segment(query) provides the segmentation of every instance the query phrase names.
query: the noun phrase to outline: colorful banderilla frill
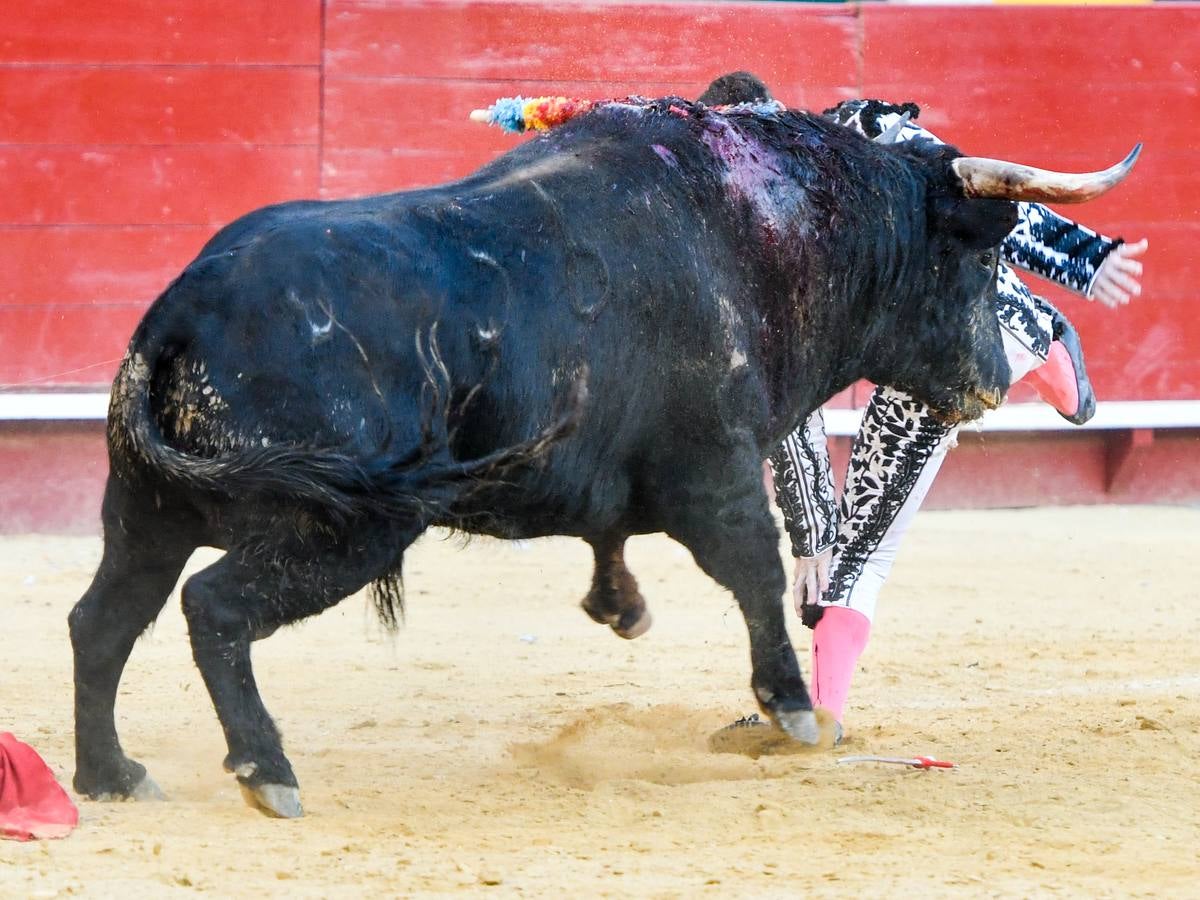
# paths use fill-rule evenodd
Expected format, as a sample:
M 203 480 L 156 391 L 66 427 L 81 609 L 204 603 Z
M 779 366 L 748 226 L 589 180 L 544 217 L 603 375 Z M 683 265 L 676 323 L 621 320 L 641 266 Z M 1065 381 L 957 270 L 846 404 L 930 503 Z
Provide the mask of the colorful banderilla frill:
M 530 130 L 546 131 L 588 111 L 595 105 L 595 101 L 560 96 L 529 98 L 517 97 L 501 98 L 485 110 L 476 110 L 471 113 L 471 120 L 497 125 L 507 132 L 518 133 Z
M 665 103 L 667 112 L 682 117 L 689 117 L 692 104 L 674 97 L 658 101 L 632 95 L 621 99 L 592 100 L 560 96 L 532 98 L 515 97 L 501 98 L 486 109 L 476 109 L 469 115 L 472 121 L 496 125 L 511 133 L 520 133 L 530 130 L 545 131 L 558 126 L 597 107 L 606 106 L 646 109 Z M 776 100 L 728 105 L 718 105 L 710 109 L 722 114 L 775 115 L 786 108 Z

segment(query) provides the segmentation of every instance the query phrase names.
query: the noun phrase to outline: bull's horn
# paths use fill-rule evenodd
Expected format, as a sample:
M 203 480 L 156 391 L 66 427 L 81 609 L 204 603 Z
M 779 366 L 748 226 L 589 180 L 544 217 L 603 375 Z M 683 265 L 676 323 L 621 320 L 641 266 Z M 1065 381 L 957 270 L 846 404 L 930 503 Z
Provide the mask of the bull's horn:
M 901 115 L 899 119 L 873 140 L 881 144 L 889 144 L 894 143 L 905 126 L 911 118 L 911 113 L 907 111 Z
M 953 161 L 952 168 L 960 180 L 964 195 L 969 198 L 985 198 L 1057 203 L 1079 203 L 1091 200 L 1103 194 L 1121 182 L 1131 170 L 1142 149 L 1140 142 L 1122 162 L 1102 171 L 1079 174 L 1063 173 L 1039 169 L 1005 161 L 976 157 L 961 157 Z
M 476 109 L 471 111 L 469 117 L 471 121 L 482 123 L 490 123 L 492 117 L 488 109 Z

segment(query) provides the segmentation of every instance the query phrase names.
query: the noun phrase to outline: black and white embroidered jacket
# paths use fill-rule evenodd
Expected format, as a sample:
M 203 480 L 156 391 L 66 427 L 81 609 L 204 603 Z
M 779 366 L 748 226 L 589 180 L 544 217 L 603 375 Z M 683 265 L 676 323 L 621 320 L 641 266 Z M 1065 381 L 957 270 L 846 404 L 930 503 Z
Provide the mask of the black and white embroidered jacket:
M 1058 313 L 1044 298 L 1033 296 L 1010 266 L 1019 266 L 1087 297 L 1102 261 L 1123 241 L 1103 236 L 1059 215 L 1039 204 L 1019 203 L 1019 222 L 1003 244 L 998 276 L 997 316 L 1002 329 L 1036 356 L 1045 359 L 1053 336 L 1052 319 Z M 776 497 L 796 556 L 813 557 L 832 547 L 839 537 L 839 513 L 822 418 L 819 411 L 789 435 L 770 458 L 775 474 Z M 920 138 L 941 143 L 937 137 L 914 122 L 920 110 L 915 104 L 896 105 L 873 100 L 853 100 L 838 105 L 824 114 L 872 139 L 897 123 L 906 111 L 911 118 L 900 130 L 896 142 Z M 864 442 L 862 433 L 855 447 L 871 445 L 880 458 L 851 469 L 847 479 L 870 476 L 861 468 L 878 468 L 882 474 L 911 465 L 898 450 L 894 460 L 888 457 L 893 444 L 929 444 L 935 435 L 926 435 L 925 416 L 915 409 L 905 416 L 883 417 L 896 420 L 887 435 Z M 861 527 L 841 531 L 885 532 L 906 497 L 890 495 L 907 489 L 903 485 L 912 479 L 881 477 L 878 490 L 849 492 L 855 497 L 872 496 L 871 509 L 841 510 L 847 526 L 857 522 Z M 847 544 L 873 544 L 872 535 L 847 535 Z M 883 415 L 873 416 L 870 408 L 864 420 L 864 430 Z M 893 434 L 897 428 L 916 428 L 921 434 Z

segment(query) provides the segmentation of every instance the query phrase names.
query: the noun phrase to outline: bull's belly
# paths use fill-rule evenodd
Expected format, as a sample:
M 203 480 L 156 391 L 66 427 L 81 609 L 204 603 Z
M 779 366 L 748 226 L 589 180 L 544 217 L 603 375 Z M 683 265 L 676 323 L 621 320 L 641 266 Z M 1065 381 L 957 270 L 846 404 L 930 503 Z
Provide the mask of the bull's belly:
M 645 503 L 630 504 L 630 488 L 623 480 L 606 479 L 607 490 L 575 489 L 564 483 L 549 491 L 541 479 L 535 478 L 528 485 L 515 484 L 505 489 L 484 491 L 454 505 L 448 514 L 435 520 L 433 524 L 469 533 L 511 540 L 519 540 L 555 536 L 591 537 L 609 533 L 640 534 L 663 530 Z

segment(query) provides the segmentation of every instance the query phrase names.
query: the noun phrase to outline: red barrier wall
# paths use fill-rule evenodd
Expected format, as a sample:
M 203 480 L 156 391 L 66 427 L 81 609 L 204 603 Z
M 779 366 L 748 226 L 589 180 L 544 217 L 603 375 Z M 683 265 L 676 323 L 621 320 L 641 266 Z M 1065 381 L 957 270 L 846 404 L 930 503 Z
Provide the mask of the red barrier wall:
M 287 3 L 241 0 L 60 0 L 10 5 L 0 23 L 0 385 L 106 384 L 141 312 L 219 224 L 254 206 L 288 197 L 314 195 L 319 189 L 321 41 L 322 8 L 319 0 L 291 0 Z
M 1140 139 L 1147 148 L 1130 182 L 1078 213 L 1101 230 L 1150 239 L 1144 297 L 1116 313 L 1045 286 L 1079 325 L 1098 392 L 1105 399 L 1200 399 L 1200 327 L 1195 246 L 1200 230 L 1200 2 L 1127 7 L 809 5 L 785 3 L 570 3 L 367 0 L 44 0 L 11 6 L 0 23 L 0 390 L 107 384 L 140 313 L 221 223 L 263 203 L 298 197 L 334 197 L 431 183 L 459 176 L 512 145 L 515 138 L 467 122 L 465 113 L 504 94 L 566 93 L 593 96 L 699 92 L 713 75 L 735 68 L 756 70 L 790 104 L 819 109 L 851 96 L 876 96 L 922 103 L 922 123 L 974 154 L 1005 156 L 1048 167 L 1089 168 L 1110 165 Z
M 555 92 L 600 96 L 631 92 L 696 94 L 713 74 L 739 67 L 757 71 L 791 104 L 820 108 L 849 96 L 878 96 L 922 102 L 924 124 L 971 151 L 1060 167 L 1106 166 L 1140 139 L 1147 149 L 1131 182 L 1080 212 L 1108 231 L 1151 238 L 1145 299 L 1115 313 L 1057 293 L 1083 332 L 1097 389 L 1107 399 L 1200 398 L 1200 316 L 1195 315 L 1197 266 L 1192 253 L 1200 234 L 1200 4 L 1120 8 L 831 6 L 798 4 L 660 3 L 381 2 L 377 0 L 110 0 L 17 4 L 0 23 L 0 384 L 105 384 L 139 313 L 217 225 L 259 204 L 299 196 L 337 196 L 430 183 L 464 174 L 512 144 L 514 139 L 467 122 L 464 113 L 503 94 Z

